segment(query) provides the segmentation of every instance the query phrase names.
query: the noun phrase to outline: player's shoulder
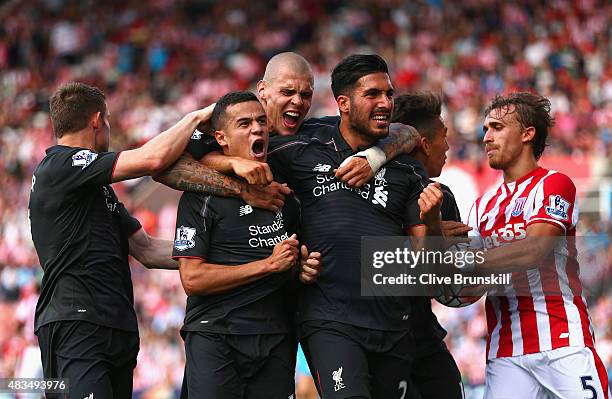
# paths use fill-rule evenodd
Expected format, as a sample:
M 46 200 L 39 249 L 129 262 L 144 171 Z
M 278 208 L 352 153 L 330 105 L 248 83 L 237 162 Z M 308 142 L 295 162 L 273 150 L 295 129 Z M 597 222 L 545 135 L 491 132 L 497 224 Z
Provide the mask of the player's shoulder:
M 299 135 L 287 136 L 283 136 L 277 135 L 269 138 L 268 155 L 270 155 L 281 152 L 302 147 L 308 145 L 312 141 L 310 137 L 305 135 L 297 134 Z
M 181 196 L 179 202 L 179 209 L 184 208 L 189 208 L 201 213 L 203 212 L 203 206 L 208 203 L 209 206 L 215 196 L 210 194 L 205 194 L 187 191 L 184 191 Z
M 387 165 L 390 167 L 404 170 L 410 174 L 419 178 L 420 179 L 428 179 L 428 176 L 424 166 L 420 161 L 413 157 L 407 154 L 401 154 L 387 163 Z
M 88 167 L 101 156 L 103 156 L 116 153 L 99 153 L 86 148 L 78 147 L 71 147 L 60 145 L 56 145 L 47 149 L 45 158 L 41 162 L 37 170 L 39 173 L 45 171 L 48 173 L 57 173 L 61 174 L 67 170 L 77 169 L 82 170 Z
M 301 136 L 302 135 L 317 139 L 320 141 L 326 141 L 332 138 L 334 131 L 338 129 L 340 118 L 339 116 L 326 116 L 324 117 L 310 118 L 303 123 L 298 132 Z
M 442 183 L 438 182 L 440 184 L 440 188 L 444 195 L 450 197 L 454 199 L 454 194 L 450 188 L 450 187 Z
M 340 116 L 335 116 L 313 117 L 305 120 L 300 128 L 300 132 L 303 130 L 316 129 L 328 127 L 333 127 L 337 125 L 340 120 Z
M 567 175 L 563 173 L 553 170 L 543 170 L 546 172 L 541 180 L 545 187 L 547 191 L 556 189 L 563 190 L 575 190 L 575 185 L 571 178 Z

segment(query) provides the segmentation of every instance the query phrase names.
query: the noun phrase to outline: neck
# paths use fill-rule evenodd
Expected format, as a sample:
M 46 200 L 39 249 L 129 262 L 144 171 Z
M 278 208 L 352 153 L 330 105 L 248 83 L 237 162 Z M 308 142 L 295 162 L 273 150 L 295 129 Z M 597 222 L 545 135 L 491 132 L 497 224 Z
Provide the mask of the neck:
M 536 161 L 532 154 L 530 154 L 524 158 L 526 159 L 519 159 L 514 163 L 507 168 L 503 170 L 504 183 L 514 182 L 531 172 L 539 166 Z
M 435 178 L 440 176 L 434 176 L 432 171 L 428 164 L 428 158 L 426 154 L 421 151 L 417 150 L 416 150 L 408 154 L 412 157 L 422 163 L 427 173 L 429 178 Z
M 86 148 L 92 151 L 96 151 L 93 147 L 93 140 L 90 134 L 88 134 L 87 130 L 80 130 L 82 131 L 68 133 L 63 135 L 62 137 L 57 139 L 57 144 L 69 147 L 75 147 Z
M 342 136 L 349 146 L 355 151 L 361 147 L 368 147 L 374 144 L 376 140 L 369 137 L 365 136 L 350 126 L 348 119 L 348 115 L 344 116 L 341 116 L 341 119 L 339 127 L 340 132 Z

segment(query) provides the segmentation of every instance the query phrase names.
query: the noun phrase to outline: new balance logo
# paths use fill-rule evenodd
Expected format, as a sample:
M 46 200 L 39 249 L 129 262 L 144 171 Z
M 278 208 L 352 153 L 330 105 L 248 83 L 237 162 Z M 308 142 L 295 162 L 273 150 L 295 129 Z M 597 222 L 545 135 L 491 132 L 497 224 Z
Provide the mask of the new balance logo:
M 388 191 L 384 190 L 384 186 L 377 186 L 376 185 L 375 190 L 373 197 L 372 203 L 375 204 L 382 206 L 384 208 L 386 208 L 388 197 Z
M 312 170 L 316 172 L 329 172 L 331 169 L 331 165 L 325 164 L 320 164 L 320 163 L 316 165 Z
M 94 399 L 94 395 L 95 394 L 91 393 L 89 395 L 83 398 L 84 399 Z
M 340 367 L 338 370 L 332 371 L 332 378 L 334 382 L 334 391 L 336 392 L 346 387 L 343 383 L 342 375 L 343 367 Z
M 251 205 L 244 205 L 239 208 L 239 216 L 243 216 L 249 214 L 253 212 L 253 209 Z

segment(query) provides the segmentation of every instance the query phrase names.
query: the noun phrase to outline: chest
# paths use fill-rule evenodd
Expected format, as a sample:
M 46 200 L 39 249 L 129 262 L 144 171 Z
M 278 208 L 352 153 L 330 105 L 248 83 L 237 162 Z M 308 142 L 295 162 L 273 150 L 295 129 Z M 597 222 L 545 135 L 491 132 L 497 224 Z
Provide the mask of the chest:
M 526 234 L 527 223 L 530 219 L 537 211 L 535 191 L 511 192 L 504 191 L 487 199 L 485 203 L 480 204 L 479 209 L 481 210 L 478 221 L 479 231 L 484 240 L 485 247 L 490 248 L 496 247 L 509 242 L 525 239 Z
M 295 200 L 287 200 L 282 210 L 274 212 L 253 207 L 241 201 L 232 199 L 213 204 L 214 217 L 210 225 L 213 241 L 236 247 L 261 248 L 273 247 L 278 243 L 288 238 L 297 231 L 299 222 L 299 209 Z

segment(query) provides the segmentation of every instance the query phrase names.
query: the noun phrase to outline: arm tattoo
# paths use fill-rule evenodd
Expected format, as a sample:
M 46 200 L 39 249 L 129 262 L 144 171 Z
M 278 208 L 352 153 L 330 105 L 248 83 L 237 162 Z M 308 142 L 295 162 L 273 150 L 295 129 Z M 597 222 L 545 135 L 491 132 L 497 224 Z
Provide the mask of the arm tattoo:
M 380 140 L 377 146 L 385 152 L 388 161 L 401 154 L 406 154 L 413 151 L 420 137 L 420 136 L 414 127 L 403 124 L 401 128 L 390 128 L 389 135 L 386 139 Z
M 224 175 L 188 157 L 183 156 L 173 165 L 161 173 L 154 177 L 154 180 L 174 189 L 182 191 L 186 191 L 230 197 L 240 197 L 242 185 L 238 179 Z

